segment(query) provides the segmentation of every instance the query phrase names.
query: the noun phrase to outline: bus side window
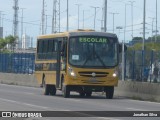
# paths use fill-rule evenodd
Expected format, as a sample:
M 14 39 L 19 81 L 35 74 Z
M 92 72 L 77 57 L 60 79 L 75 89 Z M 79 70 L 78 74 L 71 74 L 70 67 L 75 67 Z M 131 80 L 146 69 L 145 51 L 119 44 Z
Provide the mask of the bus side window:
M 48 59 L 56 59 L 55 46 L 55 40 L 53 39 L 51 40 L 49 40 L 48 53 Z
M 38 43 L 37 49 L 38 47 L 37 52 L 37 59 L 43 59 L 43 54 L 42 56 L 43 52 L 43 40 L 39 40 Z
M 44 40 L 43 43 L 43 59 L 48 59 L 48 49 L 49 43 L 48 45 L 48 40 Z

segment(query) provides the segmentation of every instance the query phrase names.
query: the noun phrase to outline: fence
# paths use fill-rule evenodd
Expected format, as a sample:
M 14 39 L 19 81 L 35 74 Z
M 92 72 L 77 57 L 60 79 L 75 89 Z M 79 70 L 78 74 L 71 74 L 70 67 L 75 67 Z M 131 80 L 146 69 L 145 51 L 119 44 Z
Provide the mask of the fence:
M 127 51 L 125 54 L 125 79 L 128 80 L 138 81 L 149 82 L 160 82 L 160 51 L 155 51 L 151 50 L 153 51 Z M 31 74 L 33 74 L 34 70 L 35 62 L 34 64 L 35 54 L 33 53 L 20 53 L 6 54 L 0 53 L 0 72 L 11 73 Z M 120 71 L 122 71 L 121 68 L 121 63 L 119 66 Z M 121 54 L 120 56 L 120 64 L 121 62 Z M 121 76 L 121 72 L 120 73 L 120 78 Z
M 125 55 L 125 79 L 129 79 L 135 81 L 152 82 L 160 82 L 160 51 L 156 52 L 158 51 L 150 51 L 127 51 Z
M 33 53 L 18 53 L 6 54 L 0 53 L 0 72 L 11 73 L 16 73 L 29 74 L 33 74 L 34 70 L 35 63 L 34 62 L 35 58 L 35 54 Z

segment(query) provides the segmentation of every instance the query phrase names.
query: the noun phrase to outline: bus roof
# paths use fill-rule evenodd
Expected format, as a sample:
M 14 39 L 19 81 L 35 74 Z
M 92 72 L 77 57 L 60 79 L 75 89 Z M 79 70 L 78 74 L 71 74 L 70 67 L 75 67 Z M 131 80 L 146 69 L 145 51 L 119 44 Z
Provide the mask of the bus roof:
M 77 29 L 79 30 L 70 31 L 66 32 L 58 33 L 51 34 L 43 35 L 38 36 L 38 39 L 52 38 L 63 37 L 72 36 L 70 37 L 74 36 L 72 37 L 77 36 L 84 36 L 82 35 L 86 36 L 90 36 L 88 35 L 95 36 L 104 36 L 113 37 L 117 37 L 117 35 L 112 33 L 102 32 L 97 32 L 93 30 L 89 30 Z

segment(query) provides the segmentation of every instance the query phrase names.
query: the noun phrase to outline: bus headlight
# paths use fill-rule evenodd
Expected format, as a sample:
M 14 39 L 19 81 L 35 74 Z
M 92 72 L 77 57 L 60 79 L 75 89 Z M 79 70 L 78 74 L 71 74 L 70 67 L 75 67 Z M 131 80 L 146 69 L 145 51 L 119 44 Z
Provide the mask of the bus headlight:
M 113 71 L 115 72 L 111 75 L 114 77 L 118 77 L 118 70 L 117 68 Z
M 68 67 L 68 72 L 70 76 L 75 77 L 76 77 L 76 75 L 72 68 L 70 67 Z
M 112 76 L 114 77 L 117 77 L 117 74 L 115 73 L 114 72 Z

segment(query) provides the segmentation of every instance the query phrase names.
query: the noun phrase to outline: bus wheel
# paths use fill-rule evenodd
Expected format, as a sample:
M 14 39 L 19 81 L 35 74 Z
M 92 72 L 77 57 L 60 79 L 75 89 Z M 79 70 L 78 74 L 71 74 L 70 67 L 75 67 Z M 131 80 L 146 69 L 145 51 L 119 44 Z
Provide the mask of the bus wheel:
M 50 86 L 45 84 L 44 88 L 45 87 L 44 95 L 49 95 L 50 91 Z
M 86 91 L 86 97 L 91 97 L 92 93 L 92 91 L 88 91 L 87 93 Z
M 70 94 L 70 91 L 69 86 L 64 86 L 64 94 L 63 92 L 64 98 L 69 98 Z
M 106 87 L 106 98 L 108 99 L 112 99 L 113 98 L 114 90 L 114 86 L 110 86 Z
M 85 96 L 85 92 L 83 91 L 82 91 L 78 93 L 81 95 L 79 96 L 84 97 Z
M 50 95 L 56 95 L 56 89 L 55 85 L 50 85 Z

